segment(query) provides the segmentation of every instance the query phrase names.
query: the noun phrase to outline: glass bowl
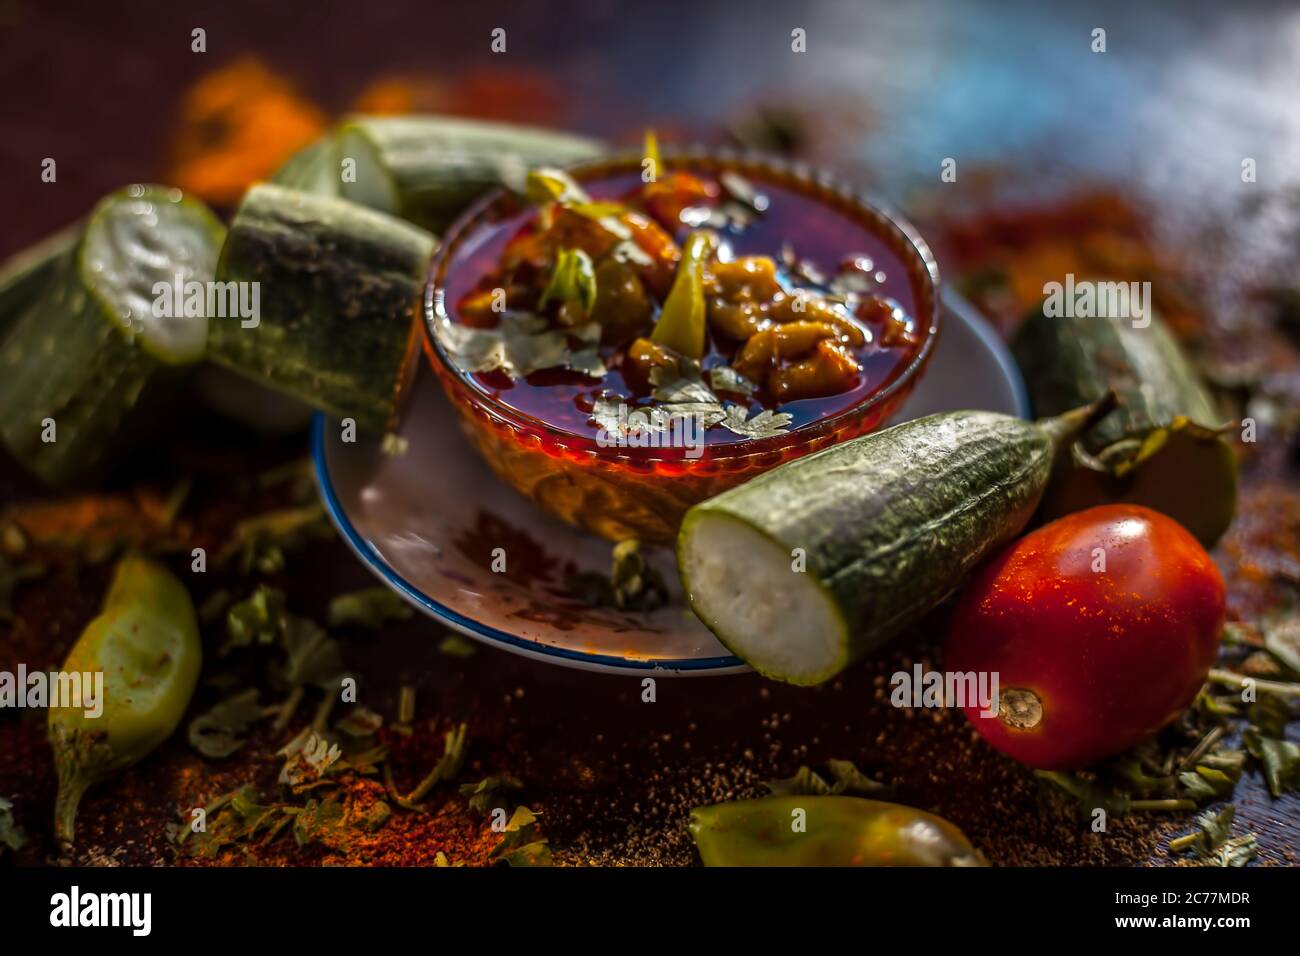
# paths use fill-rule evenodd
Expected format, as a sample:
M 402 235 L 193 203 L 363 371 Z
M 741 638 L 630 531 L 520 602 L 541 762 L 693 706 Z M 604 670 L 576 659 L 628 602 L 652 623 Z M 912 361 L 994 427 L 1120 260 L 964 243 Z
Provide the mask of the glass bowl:
M 851 220 L 889 249 L 905 268 L 915 307 L 913 334 L 922 338 L 912 358 L 876 388 L 845 409 L 801 425 L 782 435 L 707 445 L 690 458 L 682 448 L 628 448 L 612 446 L 518 410 L 473 386 L 448 355 L 435 331 L 437 323 L 453 321 L 445 295 L 451 274 L 495 226 L 519 213 L 522 201 L 512 191 L 497 191 L 470 207 L 448 230 L 433 261 L 425 298 L 425 353 L 459 418 L 463 431 L 498 476 L 545 511 L 612 541 L 634 538 L 652 544 L 671 544 L 686 511 L 693 505 L 788 461 L 872 431 L 887 421 L 918 382 L 937 342 L 940 320 L 937 264 L 928 246 L 908 222 L 862 199 L 855 191 L 803 165 L 723 151 L 665 151 L 665 166 L 714 173 L 734 171 L 758 186 L 769 184 L 796 192 Z M 604 158 L 567 168 L 578 182 L 640 172 L 643 158 L 638 153 Z

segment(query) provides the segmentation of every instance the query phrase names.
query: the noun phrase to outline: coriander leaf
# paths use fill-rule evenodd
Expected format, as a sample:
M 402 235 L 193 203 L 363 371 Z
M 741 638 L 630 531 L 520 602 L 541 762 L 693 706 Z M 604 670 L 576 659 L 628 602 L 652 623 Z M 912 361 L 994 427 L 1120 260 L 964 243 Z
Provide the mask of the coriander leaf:
M 311 798 L 303 809 L 294 815 L 293 826 L 293 834 L 296 842 L 300 847 L 319 839 L 329 831 L 337 830 L 343 823 L 345 813 L 342 805 L 333 794 L 321 801 Z
M 1190 799 L 1198 801 L 1217 798 L 1231 794 L 1235 786 L 1236 778 L 1222 771 L 1202 764 L 1196 767 L 1194 771 L 1186 771 L 1179 774 L 1179 780 Z
M 460 794 L 466 798 L 470 809 L 480 813 L 486 813 L 497 806 L 498 797 L 508 791 L 518 790 L 523 787 L 522 782 L 511 774 L 503 773 L 486 777 L 475 784 L 463 784 L 459 789 Z
M 652 395 L 658 401 L 674 404 L 686 403 L 691 404 L 718 405 L 717 397 L 703 381 L 684 378 L 678 378 L 663 385 L 656 387 Z
M 835 781 L 835 786 L 840 793 L 858 794 L 873 793 L 887 789 L 884 784 L 870 778 L 857 769 L 855 765 L 849 761 L 832 759 L 826 763 Z
M 544 838 L 527 843 L 510 850 L 502 852 L 496 857 L 512 867 L 549 867 L 553 865 L 552 854 L 548 843 Z
M 508 337 L 505 341 L 507 368 L 515 377 L 523 377 L 542 369 L 566 366 L 571 354 L 569 349 L 567 336 L 559 331 L 547 331 L 538 334 Z
M 12 812 L 13 803 L 6 798 L 0 798 L 0 857 L 6 847 L 15 852 L 22 848 L 26 842 L 26 836 L 23 830 L 15 823 Z
M 318 781 L 327 776 L 342 757 L 341 749 L 327 739 L 319 736 L 308 728 L 304 728 L 293 740 L 278 752 L 277 756 L 285 756 L 285 761 L 277 781 L 295 788 Z
M 1284 738 L 1286 725 L 1290 719 L 1290 710 L 1287 702 L 1274 695 L 1262 694 L 1250 707 L 1247 714 L 1251 727 L 1259 734 L 1267 737 Z
M 321 628 L 307 618 L 291 616 L 283 633 L 282 643 L 288 658 L 285 667 L 285 677 L 292 685 L 311 685 L 330 690 L 346 672 L 342 657 L 341 645 Z
M 357 705 L 335 724 L 335 729 L 349 737 L 358 740 L 370 737 L 379 731 L 383 725 L 383 719 L 381 715 L 361 705 Z
M 502 314 L 498 326 L 492 329 L 473 328 L 444 319 L 435 325 L 435 335 L 458 367 L 470 372 L 503 371 L 512 378 L 519 378 L 546 368 L 570 368 L 594 378 L 603 377 L 607 370 L 591 348 L 574 353 L 568 342 L 572 336 L 588 346 L 592 344 L 589 323 L 571 330 L 549 330 L 544 317 L 524 312 L 507 312 Z
M 291 821 L 283 804 L 263 803 L 263 795 L 251 784 L 219 796 L 205 806 L 205 828 L 197 831 L 193 828 L 193 818 L 188 814 L 183 815 L 180 823 L 168 829 L 169 838 L 191 856 L 202 859 L 214 859 L 223 847 L 252 839 L 260 833 L 265 833 L 268 841 Z
M 206 757 L 220 759 L 230 756 L 240 749 L 246 741 L 242 737 L 246 730 L 264 716 L 264 709 L 257 703 L 258 689 L 252 688 L 224 700 L 205 713 L 193 718 L 188 727 L 188 740 L 191 746 Z
M 448 633 L 439 644 L 438 651 L 443 654 L 454 657 L 465 658 L 472 657 L 478 650 L 476 643 L 457 633 Z
M 662 387 L 679 380 L 693 381 L 703 383 L 703 375 L 701 363 L 697 359 L 673 353 L 666 353 L 663 364 L 658 364 L 651 368 L 648 376 L 651 384 L 657 387 Z M 712 396 L 709 401 L 717 401 Z
M 1211 850 L 1218 848 L 1230 838 L 1233 820 L 1235 816 L 1235 808 L 1232 804 L 1228 804 L 1217 813 L 1209 811 L 1199 816 L 1197 822 L 1201 829 L 1205 848 Z
M 552 866 L 551 851 L 546 840 L 538 836 L 536 827 L 538 816 L 524 805 L 515 810 L 506 826 L 502 841 L 491 852 L 491 859 L 505 862 L 511 866 Z
M 756 388 L 755 384 L 734 369 L 728 366 L 719 366 L 709 370 L 710 385 L 715 392 L 723 391 L 742 395 L 746 397 L 752 395 Z
M 593 346 L 599 344 L 603 331 L 599 322 L 591 321 L 584 324 L 566 329 L 567 334 L 585 344 Z
M 625 436 L 660 433 L 670 430 L 678 418 L 692 417 L 699 419 L 701 429 L 705 429 L 722 420 L 726 414 L 720 405 L 713 403 L 695 403 L 685 402 L 636 407 L 630 407 L 624 400 L 614 397 L 600 396 L 594 403 L 590 418 L 593 423 L 613 436 Z
M 356 818 L 356 823 L 361 829 L 371 833 L 376 832 L 384 826 L 392 814 L 392 810 L 386 802 L 379 800 L 373 803 L 365 813 Z
M 1129 794 L 1109 788 L 1093 778 L 1076 773 L 1036 770 L 1034 775 L 1057 790 L 1063 792 L 1077 802 L 1082 811 L 1089 813 L 1097 809 L 1103 809 L 1109 816 L 1121 816 L 1136 811 L 1172 811 L 1195 809 L 1195 804 L 1192 799 L 1134 799 Z
M 1258 855 L 1257 836 L 1253 833 L 1249 833 L 1242 836 L 1229 839 L 1211 853 L 1207 859 L 1207 863 L 1223 867 L 1241 868 L 1245 866 Z
M 328 623 L 331 628 L 354 626 L 377 630 L 389 622 L 409 619 L 413 613 L 412 608 L 396 593 L 386 587 L 376 586 L 355 591 L 337 596 L 330 601 L 328 612 Z
M 1204 767 L 1220 771 L 1227 775 L 1235 782 L 1239 779 L 1245 764 L 1246 752 L 1239 750 L 1218 749 L 1204 755 L 1197 761 L 1197 767 Z
M 832 787 L 819 775 L 809 767 L 805 765 L 799 767 L 798 771 L 790 778 L 772 780 L 763 784 L 772 795 L 816 795 L 821 796 L 830 795 L 834 792 Z
M 801 766 L 793 777 L 770 781 L 763 784 L 773 795 L 828 795 L 851 794 L 871 794 L 887 789 L 885 785 L 866 776 L 850 761 L 832 759 L 826 762 L 835 783 L 828 783 L 826 779 L 807 766 Z
M 1197 817 L 1198 831 L 1170 841 L 1170 851 L 1178 853 L 1193 851 L 1199 864 L 1206 866 L 1237 867 L 1244 866 L 1257 856 L 1257 842 L 1254 833 L 1232 838 L 1232 826 L 1235 814 L 1235 807 L 1229 803 L 1218 812 L 1208 811 Z
M 653 409 L 656 414 L 656 420 L 660 428 L 666 429 L 670 428 L 674 417 L 689 416 L 698 419 L 703 430 L 724 421 L 728 414 L 719 404 L 682 402 L 662 405 Z
M 595 400 L 589 419 L 599 428 L 613 435 L 617 435 L 622 433 L 626 424 L 622 411 L 627 407 L 622 399 L 617 400 L 604 396 L 600 396 Z
M 1270 793 L 1276 798 L 1289 791 L 1300 787 L 1300 745 L 1288 740 L 1265 736 L 1256 728 L 1252 727 L 1245 732 L 1244 739 L 1250 754 L 1260 761 Z
M 572 352 L 568 362 L 568 368 L 592 378 L 603 378 L 609 372 L 595 347 Z
M 1271 655 L 1290 672 L 1292 679 L 1300 679 L 1300 616 L 1293 615 L 1264 626 L 1264 646 Z
M 739 405 L 731 405 L 726 408 L 726 416 L 720 423 L 726 428 L 736 434 L 753 438 L 764 438 L 788 433 L 793 416 L 788 413 L 778 413 L 766 408 L 749 418 L 747 408 Z
M 227 640 L 220 652 L 223 656 L 233 648 L 244 647 L 254 644 L 269 644 L 275 642 L 284 632 L 288 624 L 284 593 L 276 589 L 262 584 L 249 597 L 230 606 L 226 613 L 227 631 Z
M 497 329 L 480 329 L 446 321 L 436 324 L 436 335 L 455 365 L 467 372 L 483 372 L 507 368 L 507 363 L 503 335 Z
M 255 570 L 265 573 L 272 573 L 283 569 L 285 551 L 298 547 L 308 540 L 332 536 L 322 504 L 315 502 L 305 506 L 273 510 L 236 523 L 229 540 L 217 557 L 217 563 L 224 564 L 236 556 L 241 573 L 248 574 Z

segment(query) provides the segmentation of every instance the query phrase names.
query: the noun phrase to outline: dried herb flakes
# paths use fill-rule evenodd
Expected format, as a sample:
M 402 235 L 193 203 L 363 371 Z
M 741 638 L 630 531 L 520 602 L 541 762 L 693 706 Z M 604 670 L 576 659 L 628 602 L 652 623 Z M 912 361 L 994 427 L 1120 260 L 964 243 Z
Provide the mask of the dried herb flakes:
M 552 856 L 548 841 L 538 833 L 537 823 L 538 815 L 524 805 L 516 808 L 505 827 L 503 839 L 492 852 L 491 859 L 513 866 L 525 867 L 552 866 Z
M 1197 863 L 1204 866 L 1243 867 L 1256 857 L 1258 852 L 1257 837 L 1252 833 L 1232 837 L 1232 825 L 1235 814 L 1235 807 L 1229 803 L 1217 812 L 1208 811 L 1197 817 L 1198 831 L 1170 841 L 1170 851 L 1176 853 L 1192 852 Z
M 12 812 L 13 805 L 10 800 L 0 797 L 0 857 L 6 848 L 15 852 L 22 848 L 26 842 L 26 836 L 23 830 L 16 824 Z
M 831 759 L 826 763 L 832 780 L 828 782 L 824 777 L 805 765 L 800 767 L 792 777 L 765 782 L 763 786 L 773 795 L 835 795 L 844 794 L 855 795 L 877 794 L 887 789 L 886 785 L 866 776 L 851 761 Z
M 259 692 L 257 688 L 250 688 L 225 699 L 206 712 L 194 718 L 189 724 L 187 734 L 190 745 L 202 755 L 214 759 L 221 759 L 231 756 L 246 744 L 243 736 L 250 727 L 264 716 L 266 711 L 258 702 Z
M 339 595 L 332 599 L 329 606 L 327 619 L 330 627 L 335 628 L 351 626 L 377 630 L 390 623 L 409 619 L 413 613 L 412 608 L 398 594 L 385 587 L 377 586 Z

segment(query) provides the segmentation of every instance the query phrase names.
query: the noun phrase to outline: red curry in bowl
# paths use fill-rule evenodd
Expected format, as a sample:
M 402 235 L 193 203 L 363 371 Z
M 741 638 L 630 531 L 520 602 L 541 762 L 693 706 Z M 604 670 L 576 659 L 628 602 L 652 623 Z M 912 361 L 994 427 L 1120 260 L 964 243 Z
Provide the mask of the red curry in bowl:
M 471 440 L 499 475 L 550 513 L 607 538 L 669 543 L 688 507 L 789 459 L 864 433 L 885 421 L 915 384 L 938 334 L 937 271 L 929 250 L 913 231 L 842 188 L 785 165 L 747 158 L 685 153 L 661 158 L 652 156 L 603 160 L 567 170 L 533 170 L 525 190 L 491 196 L 455 223 L 435 259 L 427 300 L 426 351 Z

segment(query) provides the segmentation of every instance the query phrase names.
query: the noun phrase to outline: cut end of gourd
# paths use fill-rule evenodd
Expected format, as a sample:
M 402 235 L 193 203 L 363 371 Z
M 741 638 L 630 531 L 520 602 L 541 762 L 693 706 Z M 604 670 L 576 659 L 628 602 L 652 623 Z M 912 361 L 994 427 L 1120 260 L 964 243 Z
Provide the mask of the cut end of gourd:
M 86 288 L 99 300 L 106 316 L 154 357 L 165 364 L 186 365 L 199 361 L 204 355 L 208 329 L 208 282 L 213 279 L 219 251 L 225 236 L 225 228 L 204 204 L 184 197 L 179 189 L 153 185 L 134 185 L 104 198 L 89 217 L 80 249 L 80 268 Z M 194 309 L 195 289 L 201 302 Z
M 802 686 L 819 683 L 839 672 L 849 661 L 849 636 L 845 623 L 831 596 L 808 570 L 797 570 L 799 563 L 789 549 L 737 518 L 723 511 L 695 510 L 684 522 L 678 546 L 679 568 L 692 609 L 729 650 L 765 676 Z
M 391 215 L 399 215 L 401 211 L 398 190 L 391 173 L 381 162 L 378 149 L 362 127 L 355 125 L 346 125 L 340 130 L 338 146 L 340 186 L 339 193 L 343 198 Z M 350 161 L 351 169 L 344 167 Z

